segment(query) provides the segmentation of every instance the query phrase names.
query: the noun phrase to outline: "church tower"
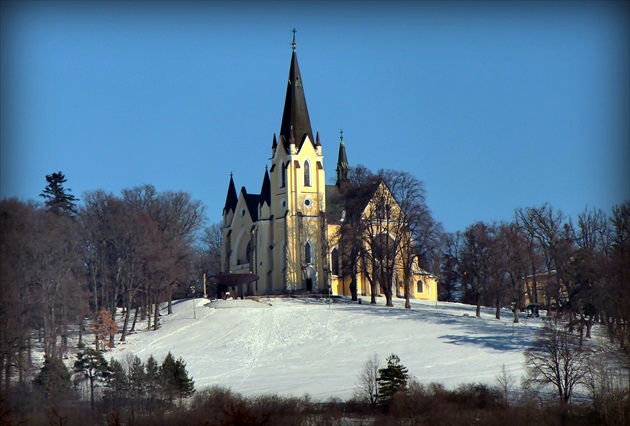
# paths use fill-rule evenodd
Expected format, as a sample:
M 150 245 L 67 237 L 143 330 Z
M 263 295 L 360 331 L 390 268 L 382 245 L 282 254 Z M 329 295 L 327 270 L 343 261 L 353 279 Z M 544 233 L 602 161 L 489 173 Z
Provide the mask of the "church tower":
M 271 251 L 274 290 L 288 292 L 304 290 L 313 292 L 322 290 L 325 283 L 325 266 L 327 262 L 325 203 L 325 182 L 324 159 L 318 131 L 314 139 L 306 101 L 303 83 L 298 63 L 294 30 L 291 59 L 284 107 L 279 137 L 273 137 L 270 175 L 271 197 L 271 212 L 273 216 Z

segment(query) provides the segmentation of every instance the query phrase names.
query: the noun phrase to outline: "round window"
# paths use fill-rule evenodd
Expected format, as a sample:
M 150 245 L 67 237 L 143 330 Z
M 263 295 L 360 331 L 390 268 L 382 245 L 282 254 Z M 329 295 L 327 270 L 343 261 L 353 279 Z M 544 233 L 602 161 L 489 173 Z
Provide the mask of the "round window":
M 282 206 L 282 208 L 286 208 L 286 200 L 282 200 L 281 204 Z
M 309 198 L 307 198 L 304 200 L 304 204 L 307 208 L 311 206 L 312 204 L 312 200 Z

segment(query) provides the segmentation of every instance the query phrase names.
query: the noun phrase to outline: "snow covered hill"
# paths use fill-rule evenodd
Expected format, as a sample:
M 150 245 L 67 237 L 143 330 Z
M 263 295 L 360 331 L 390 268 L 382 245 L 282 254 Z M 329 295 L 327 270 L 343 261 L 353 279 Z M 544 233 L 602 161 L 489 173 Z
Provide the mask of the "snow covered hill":
M 387 355 L 397 354 L 410 373 L 423 383 L 439 382 L 450 388 L 461 383 L 480 382 L 494 384 L 504 364 L 509 373 L 519 379 L 524 373 L 524 350 L 541 324 L 542 319 L 521 317 L 521 323 L 513 325 L 511 312 L 506 311 L 503 320 L 496 320 L 492 310 L 483 310 L 481 319 L 475 318 L 474 307 L 460 304 L 413 301 L 411 310 L 405 310 L 401 301 L 395 301 L 395 307 L 374 306 L 337 299 L 330 306 L 325 299 L 303 298 L 261 298 L 259 302 L 252 300 L 209 301 L 205 299 L 194 299 L 187 299 L 174 302 L 172 316 L 162 310 L 161 327 L 158 331 L 138 331 L 107 354 L 123 361 L 132 354 L 146 360 L 152 354 L 160 362 L 170 350 L 175 357 L 183 357 L 197 390 L 214 385 L 226 386 L 247 396 L 269 393 L 298 396 L 308 393 L 313 398 L 323 400 L 332 396 L 347 399 L 354 393 L 356 380 L 364 362 L 375 353 L 384 366 Z

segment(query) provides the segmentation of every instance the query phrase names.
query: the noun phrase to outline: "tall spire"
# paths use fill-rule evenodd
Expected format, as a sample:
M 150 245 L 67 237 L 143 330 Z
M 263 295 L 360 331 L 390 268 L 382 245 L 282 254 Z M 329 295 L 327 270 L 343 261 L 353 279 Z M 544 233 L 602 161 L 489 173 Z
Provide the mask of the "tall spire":
M 348 180 L 348 176 L 349 166 L 346 153 L 345 145 L 343 139 L 343 130 L 340 130 L 340 142 L 338 159 L 336 171 L 337 173 L 337 180 L 336 184 L 339 188 L 342 183 Z
M 308 135 L 311 141 L 314 143 L 313 135 L 304 92 L 302 81 L 297 58 L 295 36 L 296 29 L 293 30 L 292 55 L 283 114 L 280 134 L 280 138 L 288 152 L 290 136 L 292 128 L 294 133 L 297 151 L 300 150 L 306 135 Z
M 237 193 L 236 192 L 234 183 L 232 173 L 230 173 L 230 180 L 224 208 L 223 213 L 224 215 L 229 213 L 230 210 L 235 211 L 238 201 Z
M 271 203 L 271 186 L 269 174 L 266 165 L 265 167 L 265 171 L 262 184 L 260 196 L 260 200 L 261 206 L 265 201 L 270 207 Z

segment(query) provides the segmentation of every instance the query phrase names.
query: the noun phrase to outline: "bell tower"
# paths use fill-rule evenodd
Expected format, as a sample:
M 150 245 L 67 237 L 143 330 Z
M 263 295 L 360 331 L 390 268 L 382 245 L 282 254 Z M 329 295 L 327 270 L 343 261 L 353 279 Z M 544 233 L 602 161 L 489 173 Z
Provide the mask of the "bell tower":
M 282 282 L 283 291 L 320 291 L 324 284 L 324 266 L 327 261 L 324 248 L 326 231 L 325 213 L 325 182 L 324 159 L 318 131 L 314 138 L 307 106 L 303 82 L 298 62 L 294 28 L 293 33 L 292 52 L 284 106 L 279 137 L 273 136 L 270 174 L 271 196 L 271 210 L 273 217 L 273 241 L 271 245 L 273 264 L 273 278 L 275 283 Z

